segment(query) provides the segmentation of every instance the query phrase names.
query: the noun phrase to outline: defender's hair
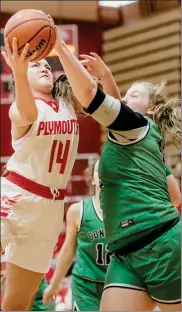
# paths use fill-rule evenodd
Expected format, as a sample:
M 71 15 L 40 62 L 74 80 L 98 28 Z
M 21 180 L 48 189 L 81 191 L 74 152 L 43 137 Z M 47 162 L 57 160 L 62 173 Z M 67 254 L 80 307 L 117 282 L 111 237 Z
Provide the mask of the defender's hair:
M 149 97 L 150 105 L 152 106 L 156 106 L 156 109 L 154 110 L 153 119 L 158 126 L 161 130 L 165 139 L 166 135 L 167 136 L 171 138 L 171 139 L 178 148 L 181 146 L 181 113 L 180 109 L 181 101 L 180 99 L 172 99 L 165 95 L 164 90 L 166 84 L 165 80 L 158 84 L 154 84 L 147 82 L 136 82 L 132 85 L 139 84 L 140 84 L 144 86 L 149 92 Z

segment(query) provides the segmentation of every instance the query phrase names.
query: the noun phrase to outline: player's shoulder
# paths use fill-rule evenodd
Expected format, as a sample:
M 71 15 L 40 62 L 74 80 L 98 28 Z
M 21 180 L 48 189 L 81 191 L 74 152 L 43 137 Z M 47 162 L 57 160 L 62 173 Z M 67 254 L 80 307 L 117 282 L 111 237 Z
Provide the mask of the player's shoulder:
M 68 210 L 68 216 L 77 216 L 75 215 L 80 214 L 81 207 L 82 203 L 82 201 L 75 203 L 70 206 Z
M 153 119 L 149 118 L 148 120 L 150 129 L 150 134 L 151 134 L 155 136 L 156 135 L 160 137 L 162 136 L 161 130 L 158 125 L 157 125 Z
M 40 107 L 38 106 L 43 107 L 45 105 L 44 101 L 41 99 L 35 99 L 36 106 L 37 106 Z M 17 106 L 16 101 L 13 101 L 11 105 L 10 104 L 10 108 L 11 110 L 16 108 Z M 26 103 L 25 104 L 26 106 Z

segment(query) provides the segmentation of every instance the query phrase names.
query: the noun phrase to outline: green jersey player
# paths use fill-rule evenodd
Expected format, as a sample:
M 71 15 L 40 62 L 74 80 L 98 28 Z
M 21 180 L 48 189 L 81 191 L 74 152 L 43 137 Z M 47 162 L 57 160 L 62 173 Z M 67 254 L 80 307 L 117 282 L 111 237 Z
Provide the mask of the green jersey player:
M 103 290 L 107 267 L 110 261 L 111 254 L 108 250 L 105 238 L 105 232 L 103 228 L 102 211 L 99 207 L 99 186 L 97 170 L 98 172 L 98 162 L 94 165 L 93 177 L 92 179 L 95 186 L 95 196 L 89 198 L 83 201 L 73 205 L 69 209 L 67 219 L 67 232 L 66 240 L 59 255 L 57 263 L 57 267 L 50 284 L 44 293 L 44 303 L 47 304 L 53 299 L 57 292 L 60 282 L 63 278 L 68 270 L 70 263 L 73 259 L 76 250 L 77 261 L 72 271 L 73 276 L 72 285 L 72 306 L 74 311 L 98 311 Z M 168 189 L 170 196 L 172 202 L 177 205 L 179 200 L 180 193 L 176 181 L 169 168 L 165 167 Z M 88 171 L 88 181 L 91 180 Z
M 56 293 L 60 282 L 66 274 L 71 264 L 76 253 L 77 262 L 74 266 L 72 273 L 73 274 L 72 287 L 72 305 L 74 311 L 98 311 L 103 290 L 107 267 L 110 261 L 111 254 L 107 247 L 102 212 L 100 208 L 99 197 L 100 189 L 98 175 L 98 160 L 93 168 L 93 176 L 91 179 L 95 189 L 95 195 L 75 204 L 71 205 L 67 214 L 67 222 L 66 239 L 58 257 L 56 269 L 50 284 L 43 295 L 45 305 L 50 302 L 50 301 Z
M 101 310 L 129 311 L 154 310 L 156 302 L 162 310 L 169 310 L 176 311 L 180 310 L 181 294 L 181 260 L 180 225 L 179 214 L 176 208 L 171 204 L 167 188 L 163 158 L 163 137 L 168 133 L 173 141 L 180 144 L 180 129 L 181 115 L 179 107 L 179 101 L 173 101 L 166 98 L 163 91 L 165 83 L 155 85 L 147 82 L 137 82 L 131 86 L 123 99 L 120 98 L 118 89 L 108 68 L 97 55 L 87 56 L 84 63 L 90 72 L 86 70 L 72 54 L 61 40 L 58 32 L 57 40 L 55 48 L 76 97 L 91 116 L 103 126 L 108 128 L 108 139 L 104 146 L 100 160 L 99 173 L 102 187 L 100 196 L 101 206 L 103 210 L 106 234 L 109 247 L 115 254 L 110 263 L 106 276 L 105 289 L 103 293 L 101 304 Z M 104 86 L 104 92 L 98 89 L 96 84 L 90 74 L 99 76 Z

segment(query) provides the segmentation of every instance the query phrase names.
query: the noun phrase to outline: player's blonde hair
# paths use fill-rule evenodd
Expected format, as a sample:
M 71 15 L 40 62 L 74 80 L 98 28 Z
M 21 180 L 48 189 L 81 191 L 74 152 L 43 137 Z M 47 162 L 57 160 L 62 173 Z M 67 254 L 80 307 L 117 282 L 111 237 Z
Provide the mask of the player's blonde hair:
M 84 114 L 83 110 L 81 105 L 74 95 L 70 84 L 66 75 L 64 74 L 62 74 L 55 82 L 54 81 L 52 93 L 54 99 L 55 98 L 61 99 L 65 101 L 65 103 L 70 104 L 72 105 L 77 115 L 78 114 Z
M 181 112 L 180 107 L 181 103 L 181 99 L 179 99 L 173 98 L 175 99 L 169 98 L 166 94 L 165 96 L 164 89 L 166 84 L 166 80 L 161 82 L 157 84 L 153 84 L 148 82 L 136 82 L 132 85 L 139 84 L 143 85 L 148 91 L 149 93 L 149 102 L 151 107 L 155 106 L 152 118 L 161 130 L 165 138 L 167 134 L 168 135 L 178 148 L 181 144 Z
M 81 105 L 77 99 L 76 98 L 73 92 L 69 81 L 66 75 L 64 74 L 63 74 L 55 81 L 53 85 L 53 89 L 52 94 L 54 98 L 60 98 L 64 100 L 67 104 L 71 104 L 73 107 L 77 115 L 85 115 L 85 114 Z M 92 77 L 96 80 L 97 80 L 98 87 L 102 90 L 103 88 L 101 84 L 97 79 L 98 78 Z

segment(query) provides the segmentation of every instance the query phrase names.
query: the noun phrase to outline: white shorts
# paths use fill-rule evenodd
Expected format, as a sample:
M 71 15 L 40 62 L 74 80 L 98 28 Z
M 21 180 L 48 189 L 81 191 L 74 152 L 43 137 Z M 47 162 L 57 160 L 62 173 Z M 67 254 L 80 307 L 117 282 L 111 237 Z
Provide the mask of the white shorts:
M 35 272 L 46 273 L 49 269 L 54 249 L 58 239 L 62 226 L 64 208 L 64 204 L 63 200 L 49 200 L 33 194 L 17 186 L 4 178 L 1 178 L 1 244 L 3 249 L 5 249 L 5 261 Z

